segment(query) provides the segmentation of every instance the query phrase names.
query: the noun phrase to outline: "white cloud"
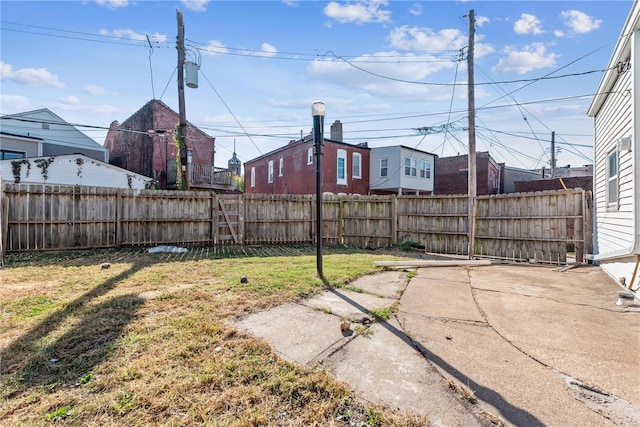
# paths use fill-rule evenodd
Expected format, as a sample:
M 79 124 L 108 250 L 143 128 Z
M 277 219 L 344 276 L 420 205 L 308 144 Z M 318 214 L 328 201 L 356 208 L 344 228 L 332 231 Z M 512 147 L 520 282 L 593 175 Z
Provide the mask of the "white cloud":
M 381 8 L 388 5 L 388 0 L 363 0 L 355 3 L 341 4 L 334 1 L 328 3 L 324 10 L 324 15 L 341 23 L 348 23 L 352 22 L 360 24 L 375 22 L 385 23 L 391 21 L 391 11 L 385 10 Z
M 515 22 L 514 27 L 514 31 L 518 34 L 535 34 L 533 35 L 541 34 L 544 32 L 541 27 L 541 21 L 534 15 L 522 13 L 520 19 Z
M 559 55 L 547 51 L 543 43 L 534 43 L 519 51 L 507 47 L 505 51 L 507 56 L 499 61 L 497 65 L 493 68 L 494 72 L 514 72 L 520 74 L 524 74 L 533 70 L 554 66 Z
M 339 59 L 334 58 L 321 60 L 312 62 L 307 68 L 310 77 L 320 81 L 366 92 L 371 95 L 385 98 L 400 99 L 410 102 L 424 100 L 427 95 L 431 100 L 448 99 L 451 95 L 451 88 L 417 84 L 412 82 L 420 82 L 437 72 L 455 67 L 454 63 L 450 61 L 440 62 L 433 62 L 431 57 L 412 54 L 403 54 L 396 51 L 380 52 L 351 59 L 350 63 L 356 65 L 359 69 Z M 380 76 L 389 77 L 386 79 L 380 78 Z
M 554 35 L 559 38 L 563 37 L 565 36 L 565 32 L 561 30 L 554 30 Z
M 197 12 L 202 12 L 206 11 L 209 0 L 181 0 L 181 3 L 188 9 Z
M 138 41 L 146 41 L 147 34 L 137 32 L 131 29 L 116 29 L 111 31 L 102 28 L 99 32 L 100 35 L 106 36 L 110 36 Z M 165 42 L 168 36 L 160 34 L 156 32 L 157 33 L 152 34 L 148 34 L 150 39 L 153 41 L 161 42 Z
M 589 32 L 595 30 L 599 27 L 603 20 L 596 19 L 580 11 L 576 10 L 570 10 L 561 12 L 561 16 L 564 20 L 564 24 L 569 28 L 575 33 L 581 34 Z
M 0 94 L 0 107 L 3 113 L 13 114 L 14 113 L 26 111 L 31 109 L 32 105 L 28 98 L 24 96 L 20 95 L 10 95 Z
M 268 57 L 272 57 L 276 55 L 277 53 L 277 49 L 273 46 L 268 43 L 263 43 L 261 47 L 261 56 Z
M 284 0 L 281 2 L 288 6 L 295 7 L 299 6 L 299 0 Z
M 477 16 L 475 19 L 476 25 L 477 27 L 481 27 L 486 24 L 489 23 L 490 23 L 490 19 L 488 17 L 482 16 Z
M 410 7 L 409 12 L 412 15 L 417 16 L 421 16 L 423 12 L 423 8 L 421 4 L 417 3 L 415 3 Z
M 391 31 L 388 37 L 393 48 L 405 50 L 430 51 L 455 50 L 467 45 L 468 43 L 468 36 L 457 29 L 445 29 L 435 32 L 429 28 L 421 28 L 415 27 L 404 26 L 398 27 Z
M 215 55 L 228 52 L 228 50 L 221 41 L 217 40 L 210 40 L 207 45 L 199 49 L 201 53 L 209 56 L 215 56 Z
M 88 84 L 84 86 L 84 91 L 89 94 L 93 96 L 101 96 L 106 94 L 106 91 L 104 87 L 94 84 Z
M 458 29 L 443 29 L 436 32 L 429 28 L 424 28 L 403 26 L 393 29 L 390 33 L 388 38 L 392 47 L 396 49 L 414 51 L 453 51 L 458 50 L 468 45 L 468 36 Z M 480 57 L 493 52 L 495 48 L 480 41 L 485 37 L 477 33 L 475 48 L 475 56 Z M 431 57 L 431 60 L 443 59 L 440 57 Z
M 64 84 L 58 80 L 57 76 L 49 71 L 45 68 L 33 69 L 35 68 L 25 68 L 17 70 L 13 70 L 12 64 L 8 64 L 3 61 L 0 61 L 0 80 L 8 79 L 21 84 L 33 85 L 50 86 L 59 88 L 63 88 Z
M 101 6 L 111 9 L 115 9 L 120 7 L 124 7 L 128 6 L 128 0 L 96 0 L 96 3 Z
M 97 105 L 84 105 L 79 103 L 77 104 L 70 103 L 63 101 L 54 105 L 54 110 L 68 111 L 88 114 L 97 115 L 114 116 L 118 111 L 118 109 L 110 105 L 105 104 Z
M 69 96 L 62 98 L 61 101 L 63 104 L 70 105 L 80 105 L 80 99 L 73 95 L 69 95 Z

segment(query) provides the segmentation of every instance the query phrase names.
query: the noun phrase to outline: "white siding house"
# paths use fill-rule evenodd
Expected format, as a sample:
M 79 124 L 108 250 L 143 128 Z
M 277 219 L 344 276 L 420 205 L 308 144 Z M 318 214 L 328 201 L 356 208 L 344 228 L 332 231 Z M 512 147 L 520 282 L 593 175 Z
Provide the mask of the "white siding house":
M 3 116 L 0 117 L 0 160 L 15 158 L 41 156 L 51 156 L 69 154 L 83 154 L 89 157 L 105 162 L 109 161 L 109 151 L 101 145 L 69 123 L 46 108 Z
M 593 260 L 599 263 L 602 269 L 616 280 L 624 279 L 627 285 L 637 289 L 640 274 L 636 275 L 634 285 L 630 282 L 640 259 L 640 148 L 637 143 L 640 132 L 640 59 L 640 27 L 639 20 L 640 4 L 636 1 L 633 5 L 602 80 L 588 111 L 588 115 L 593 118 L 594 128 L 594 245 Z
M 43 184 L 52 185 L 69 185 L 106 187 L 141 190 L 152 184 L 151 178 L 102 162 L 80 154 L 70 155 L 25 158 L 0 161 L 0 176 L 3 183 Z
M 404 146 L 396 146 L 372 148 L 370 156 L 370 178 L 369 182 L 370 192 L 374 194 L 387 194 L 394 193 L 400 195 L 416 194 L 416 195 L 433 193 L 436 155 Z

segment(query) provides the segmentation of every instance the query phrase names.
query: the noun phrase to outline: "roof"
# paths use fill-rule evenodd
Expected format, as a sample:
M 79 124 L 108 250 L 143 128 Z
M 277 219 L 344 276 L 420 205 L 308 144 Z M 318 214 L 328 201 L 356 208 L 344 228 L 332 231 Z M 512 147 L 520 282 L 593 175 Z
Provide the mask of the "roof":
M 419 152 L 424 154 L 431 155 L 435 157 L 438 157 L 438 155 L 433 153 L 418 149 L 414 147 L 411 147 L 403 145 L 394 145 L 396 146 L 391 146 L 373 147 L 372 150 L 381 149 L 385 149 L 397 147 L 404 149 L 410 150 L 415 152 Z
M 634 1 L 632 7 L 618 39 L 618 42 L 608 64 L 606 72 L 605 72 L 587 112 L 588 116 L 595 117 L 606 100 L 619 75 L 617 67 L 618 63 L 625 60 L 629 56 L 631 52 L 632 37 L 635 30 L 640 29 L 640 2 Z
M 269 152 L 245 162 L 245 166 L 249 163 L 251 163 L 273 155 L 289 148 L 294 145 L 302 143 L 303 144 L 309 142 L 313 143 L 313 139 L 306 137 L 300 140 L 293 141 L 281 147 L 275 149 Z M 329 142 L 332 143 L 347 146 L 353 148 L 357 148 L 367 150 L 371 150 L 370 147 L 358 144 L 357 145 L 346 143 L 342 141 L 337 141 L 324 138 L 325 143 Z
M 47 108 L 7 115 L 0 116 L 0 132 L 22 137 L 33 138 L 41 138 L 44 142 L 59 145 L 75 147 L 80 147 L 93 150 L 106 152 L 107 149 L 66 121 Z

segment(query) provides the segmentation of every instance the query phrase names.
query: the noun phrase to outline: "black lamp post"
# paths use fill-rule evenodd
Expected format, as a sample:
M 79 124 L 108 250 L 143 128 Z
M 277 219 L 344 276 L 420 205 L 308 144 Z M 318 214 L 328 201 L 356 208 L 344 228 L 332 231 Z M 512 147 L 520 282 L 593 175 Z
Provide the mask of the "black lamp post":
M 320 101 L 315 101 L 312 105 L 313 127 L 314 142 L 316 161 L 316 229 L 317 251 L 317 274 L 320 279 L 324 280 L 322 264 L 322 242 L 323 238 L 322 225 L 322 160 L 324 140 L 323 133 L 325 109 L 325 104 Z

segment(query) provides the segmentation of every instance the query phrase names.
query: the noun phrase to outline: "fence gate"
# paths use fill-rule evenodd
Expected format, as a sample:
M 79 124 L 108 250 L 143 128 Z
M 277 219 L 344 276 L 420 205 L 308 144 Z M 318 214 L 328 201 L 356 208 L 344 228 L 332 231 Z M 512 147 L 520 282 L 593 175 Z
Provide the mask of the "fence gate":
M 212 237 L 213 243 L 217 245 L 226 245 L 230 244 L 241 245 L 244 243 L 244 205 L 242 195 L 213 195 L 212 206 L 212 213 L 211 217 L 213 218 Z

